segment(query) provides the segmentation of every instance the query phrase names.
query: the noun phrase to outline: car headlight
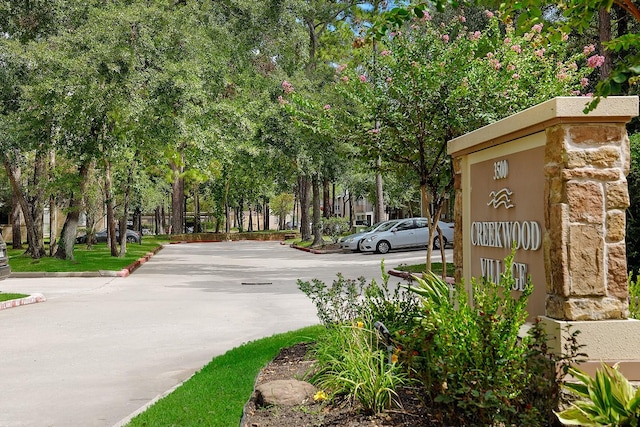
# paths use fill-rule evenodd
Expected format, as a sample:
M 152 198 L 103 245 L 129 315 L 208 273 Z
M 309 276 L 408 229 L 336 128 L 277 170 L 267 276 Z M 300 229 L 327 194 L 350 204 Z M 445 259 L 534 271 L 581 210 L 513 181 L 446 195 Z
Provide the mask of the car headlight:
M 350 243 L 354 241 L 354 238 L 349 238 L 345 240 L 343 240 L 343 243 Z
M 366 241 L 369 242 L 375 241 L 377 239 L 377 235 L 374 235 L 368 238 L 367 239 Z

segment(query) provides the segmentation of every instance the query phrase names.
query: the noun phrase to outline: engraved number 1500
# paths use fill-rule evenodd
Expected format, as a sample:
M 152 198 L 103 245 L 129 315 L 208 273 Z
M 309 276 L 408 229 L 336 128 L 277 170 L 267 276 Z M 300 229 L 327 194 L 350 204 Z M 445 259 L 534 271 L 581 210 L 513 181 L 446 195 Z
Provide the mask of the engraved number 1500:
M 500 161 L 494 162 L 494 175 L 493 179 L 496 180 L 503 179 L 507 178 L 509 169 L 508 166 L 508 161 L 506 160 L 502 160 Z

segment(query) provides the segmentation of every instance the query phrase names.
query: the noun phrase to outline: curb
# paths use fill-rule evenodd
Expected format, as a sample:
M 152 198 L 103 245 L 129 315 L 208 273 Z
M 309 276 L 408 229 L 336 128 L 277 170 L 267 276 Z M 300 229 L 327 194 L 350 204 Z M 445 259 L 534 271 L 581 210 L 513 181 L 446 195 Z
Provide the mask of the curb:
M 340 253 L 344 253 L 345 252 L 341 249 L 330 249 L 326 250 L 309 248 L 305 247 L 301 247 L 291 243 L 290 247 L 296 249 L 314 254 L 323 254 Z M 286 244 L 283 242 L 281 242 L 281 244 Z
M 3 310 L 20 306 L 38 303 L 46 301 L 46 298 L 41 293 L 35 293 L 27 297 L 0 302 L 0 310 Z
M 130 264 L 126 267 L 118 271 L 110 270 L 103 270 L 84 272 L 12 272 L 9 277 L 16 278 L 35 278 L 70 277 L 127 277 L 143 264 L 160 251 L 165 246 L 161 245 L 152 251 Z

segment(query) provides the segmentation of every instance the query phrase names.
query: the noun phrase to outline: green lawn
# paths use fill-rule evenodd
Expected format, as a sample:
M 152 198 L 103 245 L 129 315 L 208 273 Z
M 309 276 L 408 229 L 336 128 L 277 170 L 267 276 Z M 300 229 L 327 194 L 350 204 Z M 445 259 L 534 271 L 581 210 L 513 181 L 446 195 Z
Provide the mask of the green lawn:
M 4 293 L 0 292 L 0 302 L 16 299 L 24 298 L 30 296 L 25 294 L 11 293 Z
M 127 252 L 125 258 L 111 257 L 106 243 L 94 244 L 92 250 L 87 250 L 85 244 L 76 244 L 74 251 L 75 261 L 64 260 L 48 257 L 35 260 L 30 257 L 24 255 L 25 249 L 8 249 L 9 263 L 13 272 L 80 272 L 106 270 L 112 270 L 119 271 L 145 255 L 157 249 L 160 245 L 168 243 L 168 238 L 152 236 L 145 236 L 141 244 L 127 244 Z
M 247 343 L 235 348 L 220 356 L 216 357 L 206 366 L 173 392 L 156 403 L 146 411 L 134 418 L 128 426 L 132 427 L 181 426 L 197 426 L 220 427 L 238 426 L 242 416 L 243 407 L 251 396 L 256 378 L 260 370 L 279 353 L 280 349 L 288 347 L 296 343 L 315 341 L 325 328 L 321 326 L 313 326 Z

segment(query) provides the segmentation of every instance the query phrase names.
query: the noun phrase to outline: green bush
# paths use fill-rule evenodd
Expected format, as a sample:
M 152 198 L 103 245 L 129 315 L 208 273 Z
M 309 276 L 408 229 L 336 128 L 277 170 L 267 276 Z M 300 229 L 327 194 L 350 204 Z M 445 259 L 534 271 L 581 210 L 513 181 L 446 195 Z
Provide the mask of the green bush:
M 381 270 L 382 280 L 379 284 L 374 278 L 368 285 L 363 277 L 356 279 L 346 279 L 340 272 L 330 287 L 320 280 L 315 279 L 309 282 L 298 280 L 298 288 L 309 297 L 316 306 L 318 316 L 322 324 L 326 326 L 340 325 L 357 320 L 362 320 L 371 325 L 377 321 L 383 322 L 392 333 L 410 328 L 420 309 L 420 303 L 416 297 L 405 289 L 398 287 L 391 288 L 388 283 L 389 276 L 385 271 L 384 263 L 381 263 Z
M 414 370 L 425 386 L 427 403 L 436 409 L 444 425 L 548 425 L 558 394 L 552 390 L 559 387 L 560 378 L 555 373 L 556 358 L 546 353 L 546 338 L 539 327 L 534 327 L 535 334 L 521 337 L 519 332 L 527 317 L 526 304 L 533 287 L 530 282 L 521 296 L 514 298 L 510 293 L 515 281 L 511 273 L 513 255 L 505 259 L 505 271 L 498 284 L 481 281 L 473 281 L 473 304 L 469 304 L 467 291 L 460 284 L 452 288 L 435 275 L 417 278 L 418 286 L 408 288 L 422 297 L 424 311 L 418 325 L 402 338 L 404 350 L 401 355 Z
M 347 218 L 339 217 L 331 217 L 322 219 L 322 230 L 323 234 L 331 237 L 333 243 L 337 243 L 341 235 L 348 231 L 350 229 L 350 225 Z
M 628 281 L 629 303 L 629 307 L 630 317 L 636 319 L 640 319 L 640 277 L 636 276 L 636 280 L 632 280 L 632 276 L 633 275 L 629 274 Z

